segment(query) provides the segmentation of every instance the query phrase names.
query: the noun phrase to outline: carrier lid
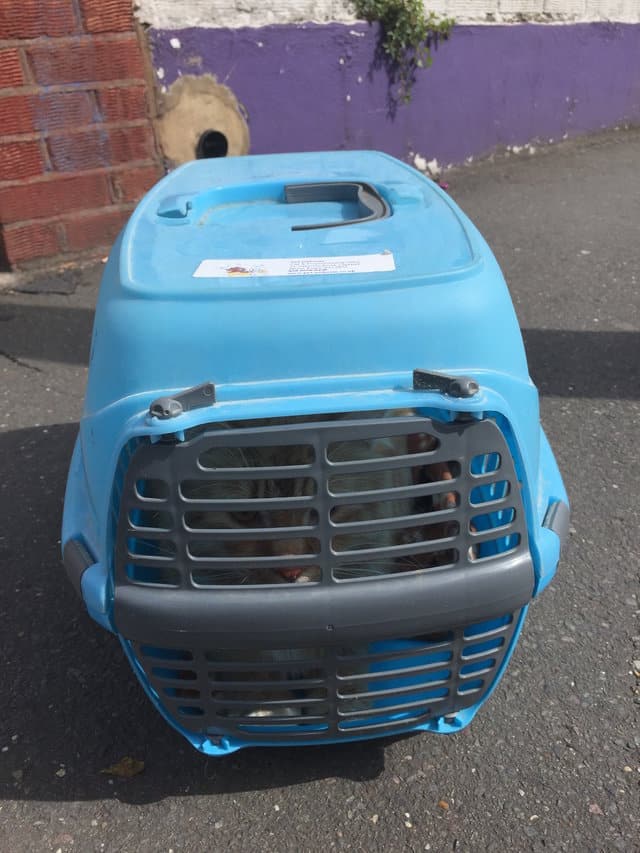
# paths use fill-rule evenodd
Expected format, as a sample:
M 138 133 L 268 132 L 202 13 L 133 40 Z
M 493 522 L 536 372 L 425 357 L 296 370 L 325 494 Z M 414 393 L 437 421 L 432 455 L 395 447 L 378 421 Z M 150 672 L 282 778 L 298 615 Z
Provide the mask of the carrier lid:
M 319 286 L 394 287 L 407 280 L 461 276 L 477 264 L 480 251 L 466 220 L 449 198 L 432 182 L 407 165 L 383 153 L 354 151 L 251 156 L 190 162 L 171 173 L 142 200 L 125 231 L 121 255 L 123 284 L 147 295 L 180 295 L 224 292 L 261 294 L 274 289 Z

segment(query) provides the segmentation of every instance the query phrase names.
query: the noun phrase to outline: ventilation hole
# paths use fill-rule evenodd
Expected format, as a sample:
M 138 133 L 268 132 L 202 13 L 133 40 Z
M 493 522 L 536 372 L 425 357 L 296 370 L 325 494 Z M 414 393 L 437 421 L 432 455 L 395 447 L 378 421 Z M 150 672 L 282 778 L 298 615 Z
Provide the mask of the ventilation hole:
M 495 658 L 488 658 L 490 659 L 485 659 L 466 664 L 460 668 L 460 676 L 464 676 L 491 670 L 495 666 L 496 662 Z
M 135 508 L 130 510 L 129 515 L 129 521 L 132 526 L 138 529 L 143 529 L 169 531 L 172 525 L 171 513 L 155 510 L 146 510 Z
M 440 687 L 429 689 L 420 689 L 421 685 L 416 683 L 415 678 L 413 683 L 407 687 L 407 691 L 403 694 L 394 693 L 390 695 L 376 696 L 375 691 L 389 690 L 398 691 L 402 690 L 402 686 L 394 683 L 384 684 L 376 684 L 372 692 L 366 695 L 356 693 L 352 696 L 339 694 L 338 715 L 348 715 L 355 712 L 383 708 L 390 705 L 397 706 L 409 705 L 414 706 L 419 702 L 442 700 L 448 696 L 450 688 Z
M 260 697 L 254 697 L 254 703 L 250 703 L 243 707 L 220 708 L 216 712 L 216 716 L 229 719 L 248 718 L 255 718 L 255 724 L 261 727 L 272 724 L 289 725 L 293 723 L 297 725 L 304 725 L 307 718 L 311 717 L 310 723 L 316 717 L 326 717 L 329 712 L 328 704 L 310 701 L 302 703 L 295 696 L 282 700 L 260 699 Z M 296 723 L 299 718 L 302 723 Z
M 212 699 L 218 702 L 241 702 L 254 703 L 267 700 L 271 701 L 286 702 L 298 701 L 304 699 L 327 699 L 327 687 L 320 687 L 306 688 L 302 685 L 296 685 L 295 681 L 288 681 L 278 686 L 270 684 L 260 683 L 243 690 L 213 690 L 211 694 Z
M 175 649 L 170 649 L 146 645 L 142 645 L 140 649 L 141 653 L 145 656 L 151 658 L 163 660 L 180 660 L 185 661 L 192 660 L 193 656 L 191 652 L 187 650 Z
M 267 682 L 271 688 L 274 682 L 286 682 L 288 688 L 292 689 L 291 681 L 305 681 L 322 680 L 325 676 L 324 671 L 317 667 L 298 668 L 297 666 L 293 669 L 271 670 L 267 669 L 244 671 L 227 670 L 209 672 L 208 677 L 217 687 L 242 684 L 248 689 L 254 691 Z
M 204 501 L 213 500 L 224 500 L 230 509 L 234 500 L 255 500 L 266 501 L 287 498 L 308 497 L 316 494 L 316 484 L 313 478 L 258 479 L 254 480 L 191 480 L 183 481 L 180 486 L 182 497 L 186 500 Z
M 196 699 L 200 698 L 200 690 L 189 688 L 182 688 L 166 687 L 163 692 L 170 697 L 175 698 Z
M 333 507 L 330 512 L 331 521 L 336 527 L 346 524 L 396 518 L 407 518 L 407 527 L 414 527 L 409 523 L 410 516 L 426 515 L 448 509 L 455 509 L 460 503 L 460 495 L 456 492 L 420 496 L 413 500 L 378 501 L 349 504 L 343 504 Z M 388 540 L 387 544 L 407 544 L 402 538 L 402 530 L 389 530 L 384 533 Z
M 383 690 L 426 687 L 430 684 L 435 683 L 439 684 L 448 681 L 451 677 L 451 670 L 446 669 L 414 673 L 402 675 L 390 671 L 387 675 L 386 670 L 390 669 L 389 662 L 385 661 L 377 663 L 366 663 L 361 672 L 352 671 L 346 675 L 339 671 L 338 677 L 344 681 L 340 686 L 339 697 L 344 698 L 350 694 L 371 693 Z M 402 659 L 398 661 L 393 661 L 393 665 L 399 669 L 426 666 L 435 662 L 430 654 L 428 657 Z M 359 675 L 367 675 L 367 680 L 351 680 Z
M 199 464 L 204 469 L 225 469 L 274 467 L 283 468 L 314 463 L 315 456 L 314 448 L 310 445 L 283 445 L 281 446 L 212 447 L 202 453 L 199 457 Z
M 152 667 L 152 674 L 158 678 L 185 681 L 195 681 L 197 678 L 196 672 L 192 670 L 178 669 L 159 667 Z
M 314 509 L 287 509 L 289 510 L 256 512 L 246 511 L 229 512 L 219 511 L 191 512 L 185 513 L 184 519 L 187 529 L 194 530 L 202 530 L 221 531 L 233 529 L 242 529 L 246 531 L 261 529 L 297 527 L 307 527 L 311 528 L 318 523 L 318 511 Z
M 149 566 L 133 564 L 126 564 L 126 572 L 127 576 L 132 583 L 176 587 L 180 586 L 180 574 L 178 570 L 174 568 L 165 566 Z
M 240 586 L 244 588 L 250 588 L 257 585 L 275 585 L 285 583 L 293 584 L 301 589 L 317 583 L 321 580 L 321 570 L 319 566 L 309 565 L 302 568 L 289 566 L 257 568 L 246 567 L 213 569 L 209 568 L 193 569 L 191 573 L 192 582 L 196 586 Z
M 487 635 L 504 630 L 513 620 L 512 614 L 507 614 L 501 617 L 467 626 L 464 630 L 464 635 L 465 639 Z
M 436 647 L 453 642 L 453 632 L 436 632 L 408 639 L 376 641 L 365 646 L 347 646 L 338 648 L 337 652 L 338 658 L 368 658 L 367 665 L 373 660 L 386 661 L 387 668 L 402 668 L 421 665 L 425 663 L 424 654 L 428 654 L 428 662 L 447 662 L 452 658 L 451 650 L 432 651 L 432 647 Z
M 347 462 L 399 457 L 412 454 L 433 452 L 438 448 L 440 443 L 435 436 L 425 433 L 407 434 L 408 435 L 378 437 L 330 443 L 327 452 L 327 457 L 330 462 Z
M 331 521 L 335 524 L 341 524 L 356 521 L 369 521 L 401 517 L 406 517 L 423 514 L 428 511 L 421 504 L 421 499 L 416 500 L 406 499 L 392 501 L 377 501 L 369 503 L 348 504 L 332 507 L 330 514 Z
M 153 557 L 157 559 L 174 559 L 176 555 L 176 544 L 172 540 L 164 539 L 150 539 L 135 537 L 129 537 L 127 541 L 128 550 L 131 556 L 138 556 Z
M 188 545 L 188 552 L 191 557 L 200 559 L 266 557 L 276 555 L 280 557 L 314 555 L 320 553 L 320 540 L 313 538 L 288 538 L 290 539 L 258 540 L 230 540 L 218 539 L 190 541 Z
M 453 565 L 458 561 L 459 555 L 456 549 L 441 550 L 400 556 L 394 559 L 387 558 L 381 559 L 369 559 L 365 562 L 357 562 L 340 565 L 333 569 L 333 579 L 340 581 L 355 580 L 362 577 L 389 576 L 401 573 L 417 571 Z
M 204 716 L 204 711 L 202 708 L 194 706 L 178 706 L 178 711 L 181 715 L 186 716 Z
M 136 482 L 136 493 L 139 498 L 145 500 L 166 500 L 169 491 L 167 482 L 157 479 L 141 479 Z
M 474 487 L 470 493 L 470 503 L 474 506 L 501 500 L 505 498 L 510 492 L 510 483 L 506 480 L 503 480 Z
M 421 645 L 437 645 L 450 642 L 453 640 L 453 631 L 443 631 L 441 632 L 435 632 L 414 637 L 412 641 L 420 644 Z
M 210 129 L 203 132 L 199 138 L 196 148 L 196 159 L 203 159 L 218 158 L 227 156 L 228 150 L 228 141 L 226 135 L 219 131 Z
M 467 645 L 462 652 L 462 658 L 466 660 L 476 656 L 499 651 L 505 643 L 505 637 L 496 637 L 483 642 Z
M 403 528 L 402 530 L 381 530 L 359 533 L 355 532 L 336 536 L 332 539 L 332 548 L 337 552 L 345 552 L 372 549 L 398 547 L 409 544 L 446 539 L 456 536 L 459 532 L 460 527 L 457 521 Z
M 387 470 L 359 472 L 346 474 L 336 474 L 328 478 L 329 492 L 334 495 L 355 492 L 363 492 L 399 489 L 417 485 L 451 481 L 459 475 L 460 465 L 453 460 L 417 467 L 391 468 Z
M 338 731 L 343 731 L 381 727 L 392 726 L 395 722 L 399 725 L 418 720 L 431 714 L 431 707 L 421 707 L 415 710 L 409 710 L 398 713 L 375 716 L 369 716 L 363 719 L 347 720 L 339 722 L 338 727 Z
M 472 517 L 470 521 L 470 530 L 473 532 L 480 532 L 505 526 L 512 523 L 515 517 L 515 509 L 511 506 L 510 508 L 502 509 L 492 513 L 488 513 Z
M 291 648 L 269 649 L 252 649 L 248 650 L 238 649 L 218 649 L 205 652 L 205 659 L 210 663 L 236 663 L 249 665 L 263 663 L 284 663 L 288 664 L 300 662 L 315 663 L 315 659 L 324 658 L 328 653 L 328 649 L 324 647 L 317 648 Z
M 248 734 L 286 734 L 291 732 L 309 734 L 309 735 L 324 732 L 328 730 L 328 723 L 308 723 L 295 720 L 297 719 L 289 720 L 273 721 L 268 717 L 263 721 L 250 724 L 239 724 L 237 727 L 239 731 Z
M 459 695 L 471 693 L 481 690 L 484 685 L 484 679 L 476 679 L 460 685 L 457 691 Z
M 501 457 L 498 452 L 480 454 L 473 457 L 470 463 L 470 473 L 474 476 L 480 476 L 497 471 L 501 465 Z
M 517 548 L 521 540 L 520 534 L 515 533 L 507 536 L 503 536 L 495 539 L 483 542 L 473 546 L 469 550 L 469 558 L 472 560 L 480 560 L 503 555 Z

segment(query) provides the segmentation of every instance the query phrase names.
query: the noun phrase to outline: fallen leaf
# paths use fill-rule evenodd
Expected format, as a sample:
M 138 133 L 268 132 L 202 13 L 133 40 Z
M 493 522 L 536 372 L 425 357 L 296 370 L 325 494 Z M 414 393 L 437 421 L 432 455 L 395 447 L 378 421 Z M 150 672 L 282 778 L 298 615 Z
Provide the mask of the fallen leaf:
M 442 799 L 438 802 L 438 807 L 446 811 L 450 810 L 449 809 L 449 803 Z
M 115 764 L 101 770 L 100 773 L 115 776 L 121 778 L 130 778 L 140 773 L 144 770 L 144 762 L 129 756 L 125 756 Z
M 596 803 L 591 803 L 589 806 L 589 812 L 592 814 L 598 815 L 602 815 L 604 814 L 602 810 L 598 804 Z

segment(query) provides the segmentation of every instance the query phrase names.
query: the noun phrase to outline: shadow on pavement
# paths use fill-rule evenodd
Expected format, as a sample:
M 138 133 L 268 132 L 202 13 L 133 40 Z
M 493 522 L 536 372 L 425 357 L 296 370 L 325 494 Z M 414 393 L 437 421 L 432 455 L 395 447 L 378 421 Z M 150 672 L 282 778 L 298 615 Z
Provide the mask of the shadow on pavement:
M 84 365 L 88 363 L 94 311 L 87 308 L 79 308 L 0 301 L 0 351 L 20 360 L 31 360 L 48 361 Z
M 524 329 L 523 334 L 531 377 L 538 387 L 541 396 L 548 396 L 617 399 L 640 399 L 640 332 L 628 331 L 601 331 L 597 332 L 535 329 Z
M 524 329 L 523 333 L 532 377 L 544 396 L 626 399 L 640 399 L 640 331 L 579 331 L 536 329 Z M 6 303 L 0 309 L 1 352 L 12 358 L 28 361 L 32 359 L 84 365 L 88 364 L 93 315 L 91 309 Z
M 59 558 L 59 534 L 64 483 L 77 427 L 76 423 L 8 432 L 0 435 L 0 455 L 6 460 L 0 504 L 5 523 L 0 545 L 0 558 L 4 577 L 0 590 L 3 657 L 3 697 L 1 746 L 10 746 L 2 761 L 0 798 L 68 801 L 116 797 L 130 803 L 154 802 L 169 796 L 251 791 L 284 787 L 334 777 L 365 781 L 377 777 L 384 769 L 384 750 L 389 741 L 309 748 L 245 750 L 222 759 L 206 759 L 169 727 L 146 698 L 123 655 L 117 640 L 90 621 L 66 577 Z M 127 754 L 146 761 L 145 773 L 132 779 L 111 781 L 99 772 Z

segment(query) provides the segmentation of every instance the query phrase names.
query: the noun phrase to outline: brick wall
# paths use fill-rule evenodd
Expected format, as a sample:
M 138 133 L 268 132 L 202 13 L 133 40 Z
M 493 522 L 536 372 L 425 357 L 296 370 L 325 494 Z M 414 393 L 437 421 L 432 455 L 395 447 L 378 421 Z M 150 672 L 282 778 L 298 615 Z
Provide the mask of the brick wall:
M 142 194 L 163 174 L 151 124 L 153 88 L 149 85 L 148 65 L 132 13 L 132 0 L 0 0 L 0 259 L 15 267 L 51 257 L 105 252 Z

